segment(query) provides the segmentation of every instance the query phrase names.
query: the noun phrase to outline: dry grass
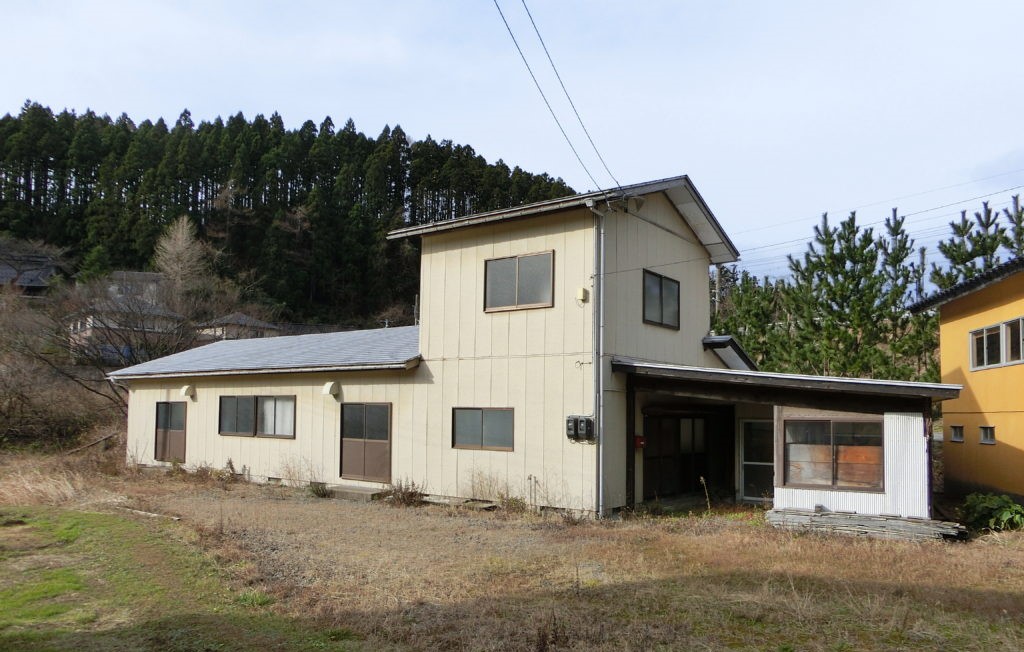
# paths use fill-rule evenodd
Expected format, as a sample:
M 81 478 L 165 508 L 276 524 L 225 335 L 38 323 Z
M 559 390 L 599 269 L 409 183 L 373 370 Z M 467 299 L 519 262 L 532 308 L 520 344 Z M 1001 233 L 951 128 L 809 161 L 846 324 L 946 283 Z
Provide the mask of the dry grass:
M 555 515 L 484 513 L 434 506 L 398 511 L 384 505 L 313 499 L 299 490 L 245 484 L 223 485 L 207 480 L 144 475 L 134 478 L 98 478 L 142 510 L 177 514 L 248 589 L 273 598 L 275 612 L 313 616 L 322 628 L 356 632 L 376 648 L 500 650 L 606 649 L 749 649 L 860 650 L 957 648 L 967 650 L 1024 649 L 1024 533 L 991 534 L 967 544 L 914 543 L 808 535 L 767 529 L 758 510 L 740 509 L 682 518 L 640 516 L 621 521 L 567 523 Z M 39 476 L 24 475 L 15 485 L 72 483 L 72 503 L 93 490 L 94 473 L 40 462 Z M 0 483 L 7 481 L 7 463 L 0 460 Z M 27 498 L 45 502 L 46 491 L 36 491 Z M 56 476 L 47 482 L 46 468 Z

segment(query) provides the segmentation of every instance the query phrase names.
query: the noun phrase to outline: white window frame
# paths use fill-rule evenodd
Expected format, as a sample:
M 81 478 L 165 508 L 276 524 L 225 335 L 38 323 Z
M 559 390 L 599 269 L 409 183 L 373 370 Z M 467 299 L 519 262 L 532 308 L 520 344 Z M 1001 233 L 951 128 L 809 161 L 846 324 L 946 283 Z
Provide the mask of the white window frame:
M 987 445 L 994 445 L 996 442 L 995 426 L 979 426 L 979 443 Z
M 974 371 L 1024 363 L 1024 317 L 1019 317 L 970 331 L 968 338 L 970 370 Z M 988 334 L 998 328 L 1000 352 L 998 361 L 990 363 L 983 362 L 979 365 L 976 357 L 975 342 L 978 337 L 982 337 L 983 347 L 983 361 L 988 359 Z M 1020 337 L 1017 343 L 1021 354 L 1021 359 L 1009 360 L 1010 342 L 1009 330 L 1016 323 Z
M 960 425 L 950 425 L 950 435 L 949 442 L 960 443 L 964 442 L 964 426 Z

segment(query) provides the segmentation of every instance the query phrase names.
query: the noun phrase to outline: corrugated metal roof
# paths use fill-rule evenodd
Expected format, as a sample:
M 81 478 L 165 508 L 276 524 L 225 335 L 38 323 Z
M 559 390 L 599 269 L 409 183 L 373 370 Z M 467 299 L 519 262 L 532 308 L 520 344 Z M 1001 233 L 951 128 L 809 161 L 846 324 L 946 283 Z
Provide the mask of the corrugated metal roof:
M 591 202 L 603 202 L 661 192 L 670 200 L 698 237 L 701 243 L 708 251 L 712 263 L 725 263 L 738 261 L 739 253 L 687 175 L 620 187 L 604 191 L 598 191 L 534 203 L 512 208 L 482 213 L 394 230 L 387 235 L 388 240 L 441 232 L 520 218 L 532 217 L 546 213 L 581 207 Z
M 1024 271 L 1024 256 L 1006 262 L 967 280 L 961 282 L 947 289 L 908 306 L 908 310 L 914 314 L 932 308 L 940 306 L 967 294 L 976 291 L 1005 279 L 1019 272 Z
M 146 378 L 309 371 L 410 368 L 419 363 L 419 326 L 404 327 L 256 339 L 230 340 L 221 341 L 112 372 L 109 377 L 116 380 Z
M 622 371 L 650 377 L 689 381 L 740 385 L 753 389 L 760 387 L 782 389 L 823 391 L 872 396 L 887 396 L 913 398 L 951 399 L 958 396 L 962 386 L 951 384 L 791 374 L 697 367 L 657 363 L 623 357 L 614 357 L 612 361 L 613 371 Z

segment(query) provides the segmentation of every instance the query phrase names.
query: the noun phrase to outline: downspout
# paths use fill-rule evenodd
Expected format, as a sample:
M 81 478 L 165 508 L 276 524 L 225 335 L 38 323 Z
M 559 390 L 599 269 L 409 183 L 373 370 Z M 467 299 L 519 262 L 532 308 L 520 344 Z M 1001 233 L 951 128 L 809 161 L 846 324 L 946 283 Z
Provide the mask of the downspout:
M 593 330 L 594 352 L 593 372 L 595 376 L 595 395 L 594 400 L 595 440 L 597 448 L 596 514 L 598 518 L 603 518 L 605 510 L 604 485 L 604 445 L 603 441 L 604 391 L 603 365 L 604 341 L 604 308 L 605 214 L 594 207 L 596 203 L 592 199 L 586 201 L 586 206 L 597 216 L 595 227 L 594 278 L 594 315 Z

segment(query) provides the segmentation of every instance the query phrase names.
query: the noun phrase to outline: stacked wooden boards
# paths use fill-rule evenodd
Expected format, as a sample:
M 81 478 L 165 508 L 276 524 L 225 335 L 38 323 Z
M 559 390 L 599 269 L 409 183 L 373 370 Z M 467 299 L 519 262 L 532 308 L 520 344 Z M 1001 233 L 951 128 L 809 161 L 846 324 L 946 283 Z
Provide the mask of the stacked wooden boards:
M 843 512 L 819 511 L 792 509 L 780 509 L 767 512 L 766 519 L 769 524 L 779 528 L 837 533 L 841 534 L 910 540 L 937 539 L 963 540 L 967 538 L 967 529 L 959 523 L 926 519 L 906 518 L 895 516 L 877 516 Z

